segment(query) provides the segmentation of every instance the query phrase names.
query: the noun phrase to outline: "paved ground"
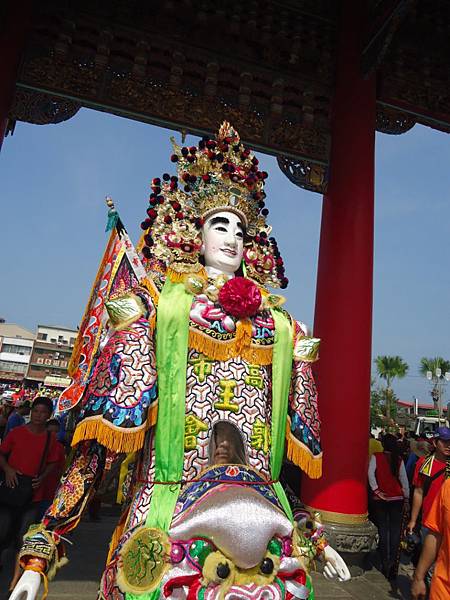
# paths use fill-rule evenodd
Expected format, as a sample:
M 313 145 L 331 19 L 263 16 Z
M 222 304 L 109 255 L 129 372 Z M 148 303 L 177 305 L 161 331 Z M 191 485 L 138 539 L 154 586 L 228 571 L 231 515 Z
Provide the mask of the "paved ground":
M 107 513 L 100 523 L 93 523 L 86 520 L 82 522 L 73 537 L 74 546 L 69 549 L 70 563 L 59 572 L 55 581 L 51 583 L 48 600 L 95 600 L 96 596 L 97 585 L 104 563 L 109 540 L 116 518 Z M 313 574 L 316 600 L 386 600 L 397 599 L 409 600 L 409 577 L 411 570 L 409 565 L 402 565 L 398 579 L 398 590 L 393 590 L 386 580 L 374 567 L 363 576 L 357 577 L 346 583 L 337 583 L 326 581 L 320 573 Z M 0 600 L 5 600 L 9 597 L 7 591 L 11 567 L 10 560 L 6 560 L 4 568 L 0 575 Z
M 336 583 L 325 580 L 322 575 L 318 574 L 313 575 L 314 581 L 315 596 L 316 600 L 389 600 L 395 599 L 410 600 L 409 590 L 410 586 L 410 570 L 402 566 L 395 588 L 390 585 L 380 572 L 374 569 L 365 573 L 364 576 L 354 578 L 350 581 L 345 583 Z

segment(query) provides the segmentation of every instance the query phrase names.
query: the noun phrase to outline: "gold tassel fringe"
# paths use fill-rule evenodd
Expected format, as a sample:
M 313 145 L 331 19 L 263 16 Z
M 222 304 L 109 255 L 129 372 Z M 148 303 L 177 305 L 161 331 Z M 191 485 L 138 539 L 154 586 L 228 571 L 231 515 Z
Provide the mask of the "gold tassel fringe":
M 254 347 L 250 346 L 252 347 L 243 350 L 241 354 L 244 360 L 251 364 L 256 364 L 261 366 L 266 365 L 272 364 L 273 352 L 272 346 L 262 347 Z
M 175 271 L 170 268 L 168 268 L 166 274 L 166 275 L 170 280 L 173 283 L 184 283 L 185 280 L 188 274 L 186 273 L 182 273 Z
M 140 283 L 141 286 L 145 288 L 148 292 L 150 296 L 153 303 L 154 309 L 150 314 L 149 323 L 151 331 L 154 331 L 156 326 L 156 310 L 158 305 L 159 297 L 159 292 L 154 284 L 149 277 L 145 277 Z
M 251 343 L 252 335 L 252 322 L 247 318 L 242 320 L 237 321 L 236 328 L 235 342 L 237 351 L 240 355 L 244 349 L 249 347 Z
M 113 532 L 109 546 L 109 549 L 106 561 L 107 566 L 110 562 L 113 554 L 116 549 L 123 534 L 125 528 L 126 520 L 127 522 L 128 511 L 127 511 L 121 515 L 119 522 Z
M 140 285 L 146 289 L 149 293 L 156 309 L 159 299 L 159 292 L 154 284 L 150 278 L 146 277 L 142 280 L 141 279 Z
M 146 431 L 156 423 L 157 413 L 157 403 L 150 408 L 147 422 L 138 428 L 132 429 L 122 429 L 111 424 L 103 420 L 102 416 L 89 418 L 79 423 L 75 430 L 72 442 L 72 446 L 76 445 L 80 442 L 85 440 L 94 439 L 111 451 L 119 453 L 129 453 L 139 450 L 143 447 Z
M 241 349 L 242 341 L 248 342 L 245 338 L 245 330 L 242 334 L 241 341 L 238 343 L 236 338 L 228 342 L 222 342 L 191 328 L 189 332 L 189 347 L 202 353 L 214 360 L 224 361 L 241 356 L 245 360 L 251 364 L 264 365 L 268 365 L 272 363 L 273 350 L 272 346 L 263 347 L 249 346 Z
M 192 276 L 200 277 L 205 279 L 206 282 L 207 278 L 207 274 L 206 271 L 202 265 L 196 265 L 198 270 L 195 270 L 195 266 L 193 264 L 192 267 L 189 271 L 185 272 L 181 272 L 177 271 L 170 267 L 168 267 L 166 271 L 166 275 L 172 283 L 185 283 L 186 279 Z
M 289 424 L 286 427 L 287 449 L 287 458 L 306 473 L 311 479 L 317 479 L 321 477 L 322 473 L 322 454 L 315 458 L 307 448 L 292 435 Z
M 240 356 L 245 360 L 251 364 L 256 364 L 262 366 L 271 364 L 273 356 L 273 346 L 255 346 L 251 345 L 252 337 L 251 321 L 248 319 L 237 321 L 236 338 L 229 342 L 222 342 L 214 339 L 209 336 L 191 328 L 189 332 L 189 347 L 194 349 L 204 354 L 212 359 L 223 361 Z M 151 279 L 147 277 L 139 283 L 149 292 L 156 309 L 159 299 L 159 293 Z M 184 282 L 186 278 L 190 276 L 190 273 L 179 273 L 168 268 L 167 273 L 172 282 Z M 149 319 L 150 327 L 154 332 L 156 325 L 156 311 L 154 311 Z M 203 276 L 203 270 L 195 275 Z

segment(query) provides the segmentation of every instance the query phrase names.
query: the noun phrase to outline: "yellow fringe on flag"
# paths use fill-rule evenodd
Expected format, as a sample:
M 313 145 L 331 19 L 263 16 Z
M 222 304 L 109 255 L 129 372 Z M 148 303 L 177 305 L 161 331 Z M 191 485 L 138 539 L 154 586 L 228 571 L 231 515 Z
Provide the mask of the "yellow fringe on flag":
M 191 328 L 189 331 L 189 347 L 198 351 L 204 354 L 209 358 L 216 360 L 223 361 L 240 356 L 249 363 L 260 365 L 268 365 L 272 363 L 273 346 L 262 347 L 258 347 L 250 345 L 245 348 L 240 348 L 242 343 L 248 343 L 246 332 L 242 332 L 242 336 L 238 345 L 237 338 L 227 342 L 219 341 L 197 330 Z
M 71 445 L 74 446 L 80 442 L 86 440 L 94 439 L 113 452 L 122 453 L 130 453 L 141 449 L 144 443 L 146 431 L 156 423 L 157 413 L 157 404 L 155 403 L 151 408 L 148 415 L 147 422 L 138 428 L 130 429 L 123 429 L 112 424 L 104 420 L 101 415 L 94 417 L 88 418 L 78 424 L 75 430 Z
M 110 543 L 107 557 L 106 562 L 107 566 L 111 560 L 113 554 L 116 549 L 123 534 L 129 511 L 127 510 L 122 514 L 118 523 L 116 527 L 113 532 Z
M 298 440 L 293 435 L 290 429 L 289 420 L 286 426 L 287 450 L 287 458 L 306 473 L 310 478 L 315 479 L 320 478 L 322 474 L 322 454 L 316 457 L 313 456 L 307 447 Z
M 159 297 L 159 292 L 153 282 L 150 278 L 147 277 L 140 281 L 140 285 L 146 289 L 149 293 L 153 302 L 155 308 L 155 310 L 158 305 Z

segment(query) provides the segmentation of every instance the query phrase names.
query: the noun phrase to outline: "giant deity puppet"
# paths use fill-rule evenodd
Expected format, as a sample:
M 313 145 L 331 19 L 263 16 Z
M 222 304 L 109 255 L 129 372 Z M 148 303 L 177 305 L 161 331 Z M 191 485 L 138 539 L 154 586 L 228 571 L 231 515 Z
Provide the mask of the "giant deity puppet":
M 135 461 L 120 519 L 114 532 L 99 590 L 100 600 L 155 600 L 163 598 L 202 600 L 313 598 L 308 571 L 309 562 L 320 555 L 327 575 L 346 579 L 350 576 L 343 560 L 328 544 L 319 523 L 303 511 L 294 515 L 278 477 L 285 456 L 312 478 L 321 476 L 321 451 L 316 389 L 310 365 L 317 359 L 318 342 L 282 308 L 283 298 L 267 288 L 286 288 L 283 261 L 266 219 L 264 184 L 268 173 L 259 170 L 257 158 L 241 143 L 238 133 L 225 122 L 215 139 L 202 138 L 197 147 L 175 147 L 171 160 L 177 165 L 178 175 L 153 179 L 143 237 L 136 253 L 111 203 L 109 217 L 111 234 L 79 332 L 70 367 L 73 383 L 60 397 L 60 410 L 76 410 L 77 422 L 73 439 L 74 457 L 41 524 L 30 527 L 19 555 L 24 572 L 10 599 L 35 599 L 41 576 L 46 583 L 65 561 L 65 537 L 78 523 L 83 511 L 114 460 L 134 451 Z

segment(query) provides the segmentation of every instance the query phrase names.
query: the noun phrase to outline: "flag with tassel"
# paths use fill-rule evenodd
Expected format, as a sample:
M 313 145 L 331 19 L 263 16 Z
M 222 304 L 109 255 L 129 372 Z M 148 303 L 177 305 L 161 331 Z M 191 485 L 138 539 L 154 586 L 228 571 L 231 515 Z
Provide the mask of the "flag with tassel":
M 114 206 L 112 199 L 107 197 L 106 202 L 109 209 L 106 231 L 111 231 L 104 254 L 99 266 L 73 349 L 68 368 L 68 372 L 72 380 L 71 384 L 62 392 L 58 400 L 56 408 L 57 413 L 65 412 L 75 407 L 83 397 L 101 340 L 105 324 L 105 303 L 111 294 L 119 287 L 129 287 L 140 282 L 145 276 L 145 270 Z

